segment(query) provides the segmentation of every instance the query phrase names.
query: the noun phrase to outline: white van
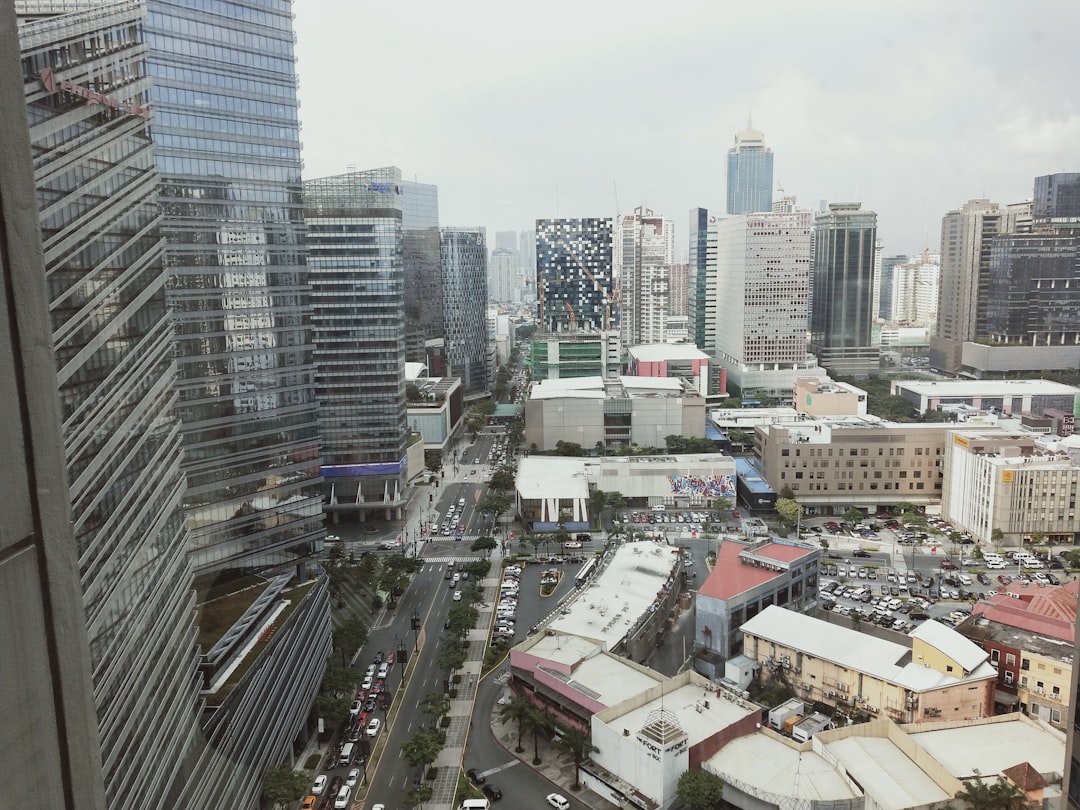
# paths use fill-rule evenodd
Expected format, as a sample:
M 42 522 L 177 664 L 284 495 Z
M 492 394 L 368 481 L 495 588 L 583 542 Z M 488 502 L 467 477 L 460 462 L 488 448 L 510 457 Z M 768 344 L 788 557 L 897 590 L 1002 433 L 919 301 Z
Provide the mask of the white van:
M 466 799 L 459 806 L 458 810 L 490 810 L 490 802 L 486 799 Z
M 349 765 L 351 762 L 354 749 L 354 743 L 348 741 L 342 748 L 339 758 L 339 766 L 343 767 Z

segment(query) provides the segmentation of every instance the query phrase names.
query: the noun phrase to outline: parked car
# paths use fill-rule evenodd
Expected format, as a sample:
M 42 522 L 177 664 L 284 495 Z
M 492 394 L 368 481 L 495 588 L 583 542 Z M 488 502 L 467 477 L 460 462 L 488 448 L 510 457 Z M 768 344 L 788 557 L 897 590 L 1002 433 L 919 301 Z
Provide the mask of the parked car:
M 548 804 L 557 810 L 569 810 L 570 804 L 566 797 L 556 793 L 552 793 L 547 795 L 546 799 Z
M 466 771 L 466 774 L 470 781 L 477 785 L 481 785 L 485 783 L 485 778 L 480 770 L 476 768 L 471 768 Z
M 502 792 L 496 785 L 489 783 L 483 785 L 481 789 L 485 796 L 492 801 L 499 801 L 502 797 Z

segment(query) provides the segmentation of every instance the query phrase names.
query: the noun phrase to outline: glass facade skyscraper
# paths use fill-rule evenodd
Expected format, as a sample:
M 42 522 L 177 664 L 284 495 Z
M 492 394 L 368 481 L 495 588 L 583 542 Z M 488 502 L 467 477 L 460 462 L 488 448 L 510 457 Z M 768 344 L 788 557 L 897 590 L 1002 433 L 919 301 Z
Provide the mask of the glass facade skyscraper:
M 52 497 L 69 498 L 85 615 L 105 799 L 110 807 L 170 808 L 185 777 L 182 767 L 197 745 L 199 691 L 191 573 L 181 502 L 183 491 L 181 427 L 176 415 L 176 369 L 165 290 L 166 277 L 148 99 L 142 7 L 132 2 L 77 8 L 71 3 L 18 4 L 24 85 L 51 321 L 68 488 Z M 96 744 L 85 754 L 96 762 Z
M 446 351 L 452 375 L 461 379 L 465 397 L 485 395 L 489 392 L 489 369 L 487 315 L 488 288 L 486 239 L 484 228 L 448 227 L 441 230 L 441 245 L 445 295 Z
M 836 203 L 814 220 L 813 259 L 812 271 L 813 297 L 811 316 L 811 349 L 821 366 L 836 375 L 861 378 L 876 376 L 880 369 L 880 347 L 872 345 L 874 275 L 877 216 L 875 212 L 862 210 L 860 203 Z
M 706 345 L 707 270 L 709 214 L 707 208 L 691 208 L 689 220 L 689 268 L 687 305 L 689 322 L 689 338 L 699 348 L 704 350 Z
M 402 238 L 405 300 L 406 358 L 409 362 L 422 362 L 428 365 L 430 373 L 434 376 L 445 372 L 441 347 L 431 345 L 445 338 L 444 298 L 440 240 L 437 186 L 413 181 L 401 181 Z
M 748 122 L 747 128 L 735 135 L 735 145 L 728 151 L 727 166 L 727 213 L 735 215 L 749 213 L 770 211 L 772 207 L 773 153 L 765 144 L 763 132 L 753 128 L 752 122 Z
M 403 255 L 403 188 L 398 168 L 389 167 L 305 181 L 304 185 L 307 214 L 310 277 L 313 291 L 318 395 L 328 510 L 344 517 L 399 517 L 407 499 L 406 449 L 408 438 L 405 386 L 405 315 Z

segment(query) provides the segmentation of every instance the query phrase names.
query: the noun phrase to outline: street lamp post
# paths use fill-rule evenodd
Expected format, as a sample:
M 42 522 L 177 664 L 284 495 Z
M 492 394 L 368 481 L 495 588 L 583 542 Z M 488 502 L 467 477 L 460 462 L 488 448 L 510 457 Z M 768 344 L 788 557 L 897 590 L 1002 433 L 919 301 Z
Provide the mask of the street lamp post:
M 420 627 L 420 615 L 418 610 L 414 609 L 411 616 L 411 625 L 414 632 L 414 652 L 418 652 L 418 634 Z

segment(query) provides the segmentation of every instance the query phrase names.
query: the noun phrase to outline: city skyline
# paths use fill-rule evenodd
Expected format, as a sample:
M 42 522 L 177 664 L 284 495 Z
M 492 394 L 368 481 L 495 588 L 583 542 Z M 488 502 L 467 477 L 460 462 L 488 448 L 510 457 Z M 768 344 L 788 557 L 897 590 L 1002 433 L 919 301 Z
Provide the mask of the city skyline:
M 526 18 L 505 6 L 473 2 L 468 13 L 435 4 L 418 17 L 409 7 L 333 4 L 296 8 L 306 177 L 345 172 L 347 162 L 361 166 L 401 165 L 414 178 L 440 186 L 442 225 L 482 225 L 490 232 L 527 229 L 538 218 L 615 217 L 643 204 L 675 220 L 680 260 L 685 260 L 690 209 L 724 210 L 726 152 L 750 114 L 775 154 L 774 181 L 808 208 L 819 200 L 856 201 L 877 212 L 885 256 L 938 248 L 942 216 L 971 199 L 983 197 L 1007 204 L 1032 197 L 1031 177 L 1071 170 L 1080 160 L 1080 110 L 1063 83 L 1072 72 L 1068 33 L 1080 28 L 1080 7 L 1063 4 L 954 5 L 944 14 L 932 3 L 839 5 L 827 11 L 788 2 L 764 15 L 752 9 L 677 3 L 660 27 L 645 6 L 623 5 L 616 16 L 599 7 L 575 7 L 572 27 L 560 7 L 528 19 L 529 38 L 514 35 Z M 339 101 L 336 86 L 352 73 L 344 58 L 355 29 L 380 32 L 364 41 L 366 57 L 394 64 L 393 79 L 370 89 L 364 107 L 379 110 L 377 127 Z M 540 110 L 533 101 L 588 76 L 589 104 L 563 107 L 556 96 Z M 393 52 L 403 40 L 416 57 L 405 60 Z M 452 128 L 432 128 L 441 119 L 455 122 Z

